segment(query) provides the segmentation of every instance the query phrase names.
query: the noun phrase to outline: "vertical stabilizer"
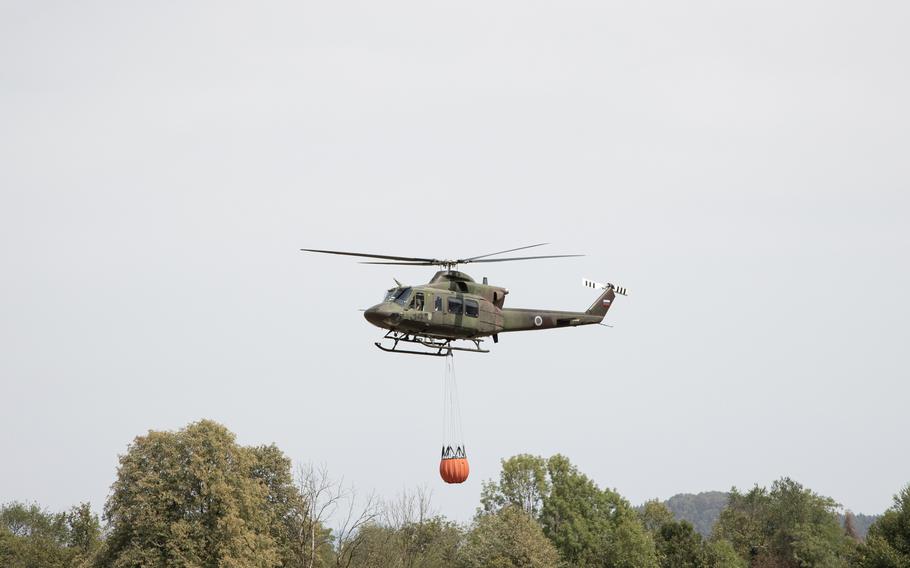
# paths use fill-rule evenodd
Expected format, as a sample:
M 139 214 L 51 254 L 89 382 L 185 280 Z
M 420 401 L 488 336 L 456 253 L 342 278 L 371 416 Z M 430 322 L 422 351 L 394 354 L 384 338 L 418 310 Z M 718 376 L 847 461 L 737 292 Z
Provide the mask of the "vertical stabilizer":
M 607 313 L 615 298 L 616 294 L 627 295 L 627 290 L 622 287 L 616 286 L 610 283 L 603 284 L 584 278 L 583 283 L 586 287 L 604 290 L 601 294 L 585 313 L 589 315 L 597 316 L 603 318 Z

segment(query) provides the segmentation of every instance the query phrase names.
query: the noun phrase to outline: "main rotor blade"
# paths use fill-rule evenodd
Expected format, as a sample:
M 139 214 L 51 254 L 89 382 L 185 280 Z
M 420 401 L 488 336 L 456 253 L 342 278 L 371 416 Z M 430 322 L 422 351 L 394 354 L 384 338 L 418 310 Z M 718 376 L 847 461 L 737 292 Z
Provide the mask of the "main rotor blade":
M 302 248 L 301 251 L 349 256 L 394 260 L 412 262 L 419 262 L 435 264 L 439 262 L 434 259 L 413 257 L 406 257 L 386 255 L 381 255 L 364 253 L 341 251 L 310 249 Z
M 459 260 L 460 263 L 467 262 L 472 262 L 478 259 L 485 258 L 491 256 L 512 252 L 520 250 L 542 246 L 549 244 L 550 243 L 538 243 L 540 244 L 529 245 L 497 252 L 481 255 Z
M 435 261 L 427 262 L 393 262 L 371 261 L 362 261 L 358 264 L 383 265 L 393 265 L 416 266 L 436 266 L 441 263 Z
M 555 258 L 578 257 L 584 256 L 586 255 L 575 254 L 570 255 L 555 255 L 537 256 L 517 257 L 513 257 L 497 259 L 488 259 L 472 261 L 465 260 L 460 262 L 466 263 L 468 262 L 485 263 L 499 262 L 510 261 L 523 260 L 542 259 Z

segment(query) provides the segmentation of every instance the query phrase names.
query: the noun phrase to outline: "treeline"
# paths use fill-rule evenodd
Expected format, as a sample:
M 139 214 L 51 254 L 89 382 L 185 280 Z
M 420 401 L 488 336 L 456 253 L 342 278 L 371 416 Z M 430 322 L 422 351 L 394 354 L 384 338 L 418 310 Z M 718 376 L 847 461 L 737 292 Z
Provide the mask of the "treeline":
M 668 508 L 677 520 L 685 520 L 692 524 L 696 531 L 703 536 L 707 537 L 711 535 L 713 528 L 721 513 L 726 507 L 730 493 L 714 491 L 695 494 L 685 493 L 675 495 L 664 501 L 664 505 Z M 861 539 L 865 539 L 871 525 L 880 518 L 880 515 L 853 514 L 850 510 L 837 515 L 838 521 L 842 526 L 851 525 L 854 531 Z
M 637 509 L 613 489 L 599 487 L 564 456 L 541 457 L 521 454 L 503 461 L 499 480 L 484 482 L 476 516 L 465 526 L 434 512 L 427 492 L 417 491 L 386 502 L 333 481 L 326 470 L 308 466 L 292 472 L 290 460 L 275 446 L 240 447 L 226 427 L 203 420 L 176 432 L 152 432 L 136 438 L 121 458 L 116 479 L 100 520 L 85 503 L 63 513 L 50 513 L 36 505 L 13 503 L 0 507 L 0 564 L 3 568 L 62 567 L 106 568 L 159 567 L 293 568 L 576 567 L 756 567 L 910 567 L 910 484 L 895 497 L 894 506 L 873 523 L 863 541 L 850 514 L 840 522 L 837 503 L 785 477 L 769 486 L 723 494 L 723 504 L 709 533 L 701 534 L 692 523 L 677 518 L 671 509 L 681 503 L 650 501 Z M 707 499 L 717 505 L 717 495 Z

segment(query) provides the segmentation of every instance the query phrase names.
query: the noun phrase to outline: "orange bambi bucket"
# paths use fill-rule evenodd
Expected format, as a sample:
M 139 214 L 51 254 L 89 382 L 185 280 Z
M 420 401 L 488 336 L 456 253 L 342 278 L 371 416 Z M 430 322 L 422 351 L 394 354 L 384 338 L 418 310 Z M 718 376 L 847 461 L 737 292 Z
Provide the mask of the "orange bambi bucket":
M 469 476 L 469 465 L 466 458 L 443 458 L 440 462 L 439 470 L 442 478 L 446 483 L 453 484 L 459 484 L 464 482 Z

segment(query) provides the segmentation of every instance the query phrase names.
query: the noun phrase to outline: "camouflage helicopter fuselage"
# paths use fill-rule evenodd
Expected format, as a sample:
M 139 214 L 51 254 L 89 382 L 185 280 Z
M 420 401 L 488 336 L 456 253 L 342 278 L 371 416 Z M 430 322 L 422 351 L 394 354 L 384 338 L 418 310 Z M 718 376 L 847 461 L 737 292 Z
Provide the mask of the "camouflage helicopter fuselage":
M 428 284 L 416 286 L 399 286 L 388 291 L 384 301 L 366 310 L 364 316 L 372 324 L 396 334 L 420 336 L 440 340 L 466 339 L 471 340 L 490 336 L 496 343 L 500 333 L 595 324 L 601 323 L 615 298 L 614 287 L 609 284 L 586 312 L 580 312 L 511 308 L 503 308 L 508 289 L 476 282 L 465 273 L 454 270 L 443 270 L 436 273 Z

